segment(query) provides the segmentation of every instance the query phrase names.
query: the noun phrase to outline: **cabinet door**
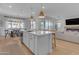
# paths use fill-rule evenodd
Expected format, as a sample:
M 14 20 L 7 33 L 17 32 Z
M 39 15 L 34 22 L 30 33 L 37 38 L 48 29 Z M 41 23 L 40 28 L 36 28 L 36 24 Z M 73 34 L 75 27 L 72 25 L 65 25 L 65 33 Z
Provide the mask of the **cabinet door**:
M 45 54 L 44 55 L 49 53 L 50 47 L 50 42 L 51 44 L 50 39 L 50 35 L 48 34 L 49 35 L 45 35 L 38 37 L 37 44 L 37 48 L 38 52 L 37 53 L 41 55 L 41 54 Z
M 30 40 L 29 39 L 30 36 L 28 32 L 26 37 L 28 38 L 26 40 L 28 41 L 26 42 L 29 49 Z
M 52 34 L 49 34 L 48 41 L 48 51 L 51 52 L 52 52 Z
M 30 35 L 30 48 L 33 53 L 34 51 L 34 37 L 31 33 Z
M 38 45 L 37 42 L 38 36 L 34 36 L 34 54 L 38 55 L 38 47 L 37 49 Z
M 26 32 L 24 33 L 23 34 L 23 41 L 26 46 L 29 47 L 29 36 L 27 32 Z
M 23 42 L 26 46 L 27 44 L 27 34 L 25 33 L 23 33 Z

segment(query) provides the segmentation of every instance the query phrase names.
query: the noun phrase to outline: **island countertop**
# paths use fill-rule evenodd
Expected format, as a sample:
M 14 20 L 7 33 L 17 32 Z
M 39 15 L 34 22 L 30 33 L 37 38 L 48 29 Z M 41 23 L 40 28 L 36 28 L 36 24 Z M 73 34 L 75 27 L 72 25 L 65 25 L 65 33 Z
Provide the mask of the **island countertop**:
M 46 31 L 33 31 L 29 33 L 36 35 L 41 35 L 52 34 L 54 32 Z
M 56 32 L 46 31 L 27 31 L 23 33 L 23 42 L 25 45 L 26 46 L 27 46 L 32 53 L 38 55 L 42 55 L 49 54 L 49 52 L 53 51 L 52 44 L 52 38 L 55 38 L 51 35 Z

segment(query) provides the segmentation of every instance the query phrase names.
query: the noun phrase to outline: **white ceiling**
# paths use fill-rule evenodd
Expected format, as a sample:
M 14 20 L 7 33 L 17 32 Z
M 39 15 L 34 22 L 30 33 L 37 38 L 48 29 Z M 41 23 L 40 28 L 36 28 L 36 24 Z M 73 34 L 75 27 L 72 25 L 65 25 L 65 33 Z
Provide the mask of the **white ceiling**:
M 15 16 L 26 17 L 26 18 L 30 16 L 31 14 L 31 7 L 33 11 L 35 16 L 37 16 L 41 8 L 41 4 L 39 4 L 33 3 L 35 4 L 31 3 L 0 3 L 0 14 L 3 15 L 8 15 Z M 46 6 L 45 7 L 46 14 L 49 16 L 58 18 L 62 19 L 63 18 L 79 18 L 79 3 L 69 3 L 71 4 L 65 3 L 48 3 L 50 4 L 46 3 L 42 5 Z

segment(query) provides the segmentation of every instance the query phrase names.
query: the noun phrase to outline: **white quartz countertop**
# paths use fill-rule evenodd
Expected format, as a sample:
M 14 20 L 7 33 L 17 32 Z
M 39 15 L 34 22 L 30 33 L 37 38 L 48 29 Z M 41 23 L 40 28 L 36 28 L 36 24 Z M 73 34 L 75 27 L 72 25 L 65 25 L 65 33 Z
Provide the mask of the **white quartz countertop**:
M 38 35 L 42 35 L 51 34 L 53 32 L 47 31 L 34 31 L 30 32 L 31 34 Z

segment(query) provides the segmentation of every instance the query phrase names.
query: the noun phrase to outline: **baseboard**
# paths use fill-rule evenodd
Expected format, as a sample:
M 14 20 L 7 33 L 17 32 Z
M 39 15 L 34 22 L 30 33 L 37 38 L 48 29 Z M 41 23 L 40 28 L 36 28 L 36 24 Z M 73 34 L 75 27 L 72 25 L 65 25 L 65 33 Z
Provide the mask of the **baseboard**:
M 66 40 L 64 40 L 59 38 L 56 40 L 60 40 L 72 43 L 77 44 L 79 44 L 79 43 Z

